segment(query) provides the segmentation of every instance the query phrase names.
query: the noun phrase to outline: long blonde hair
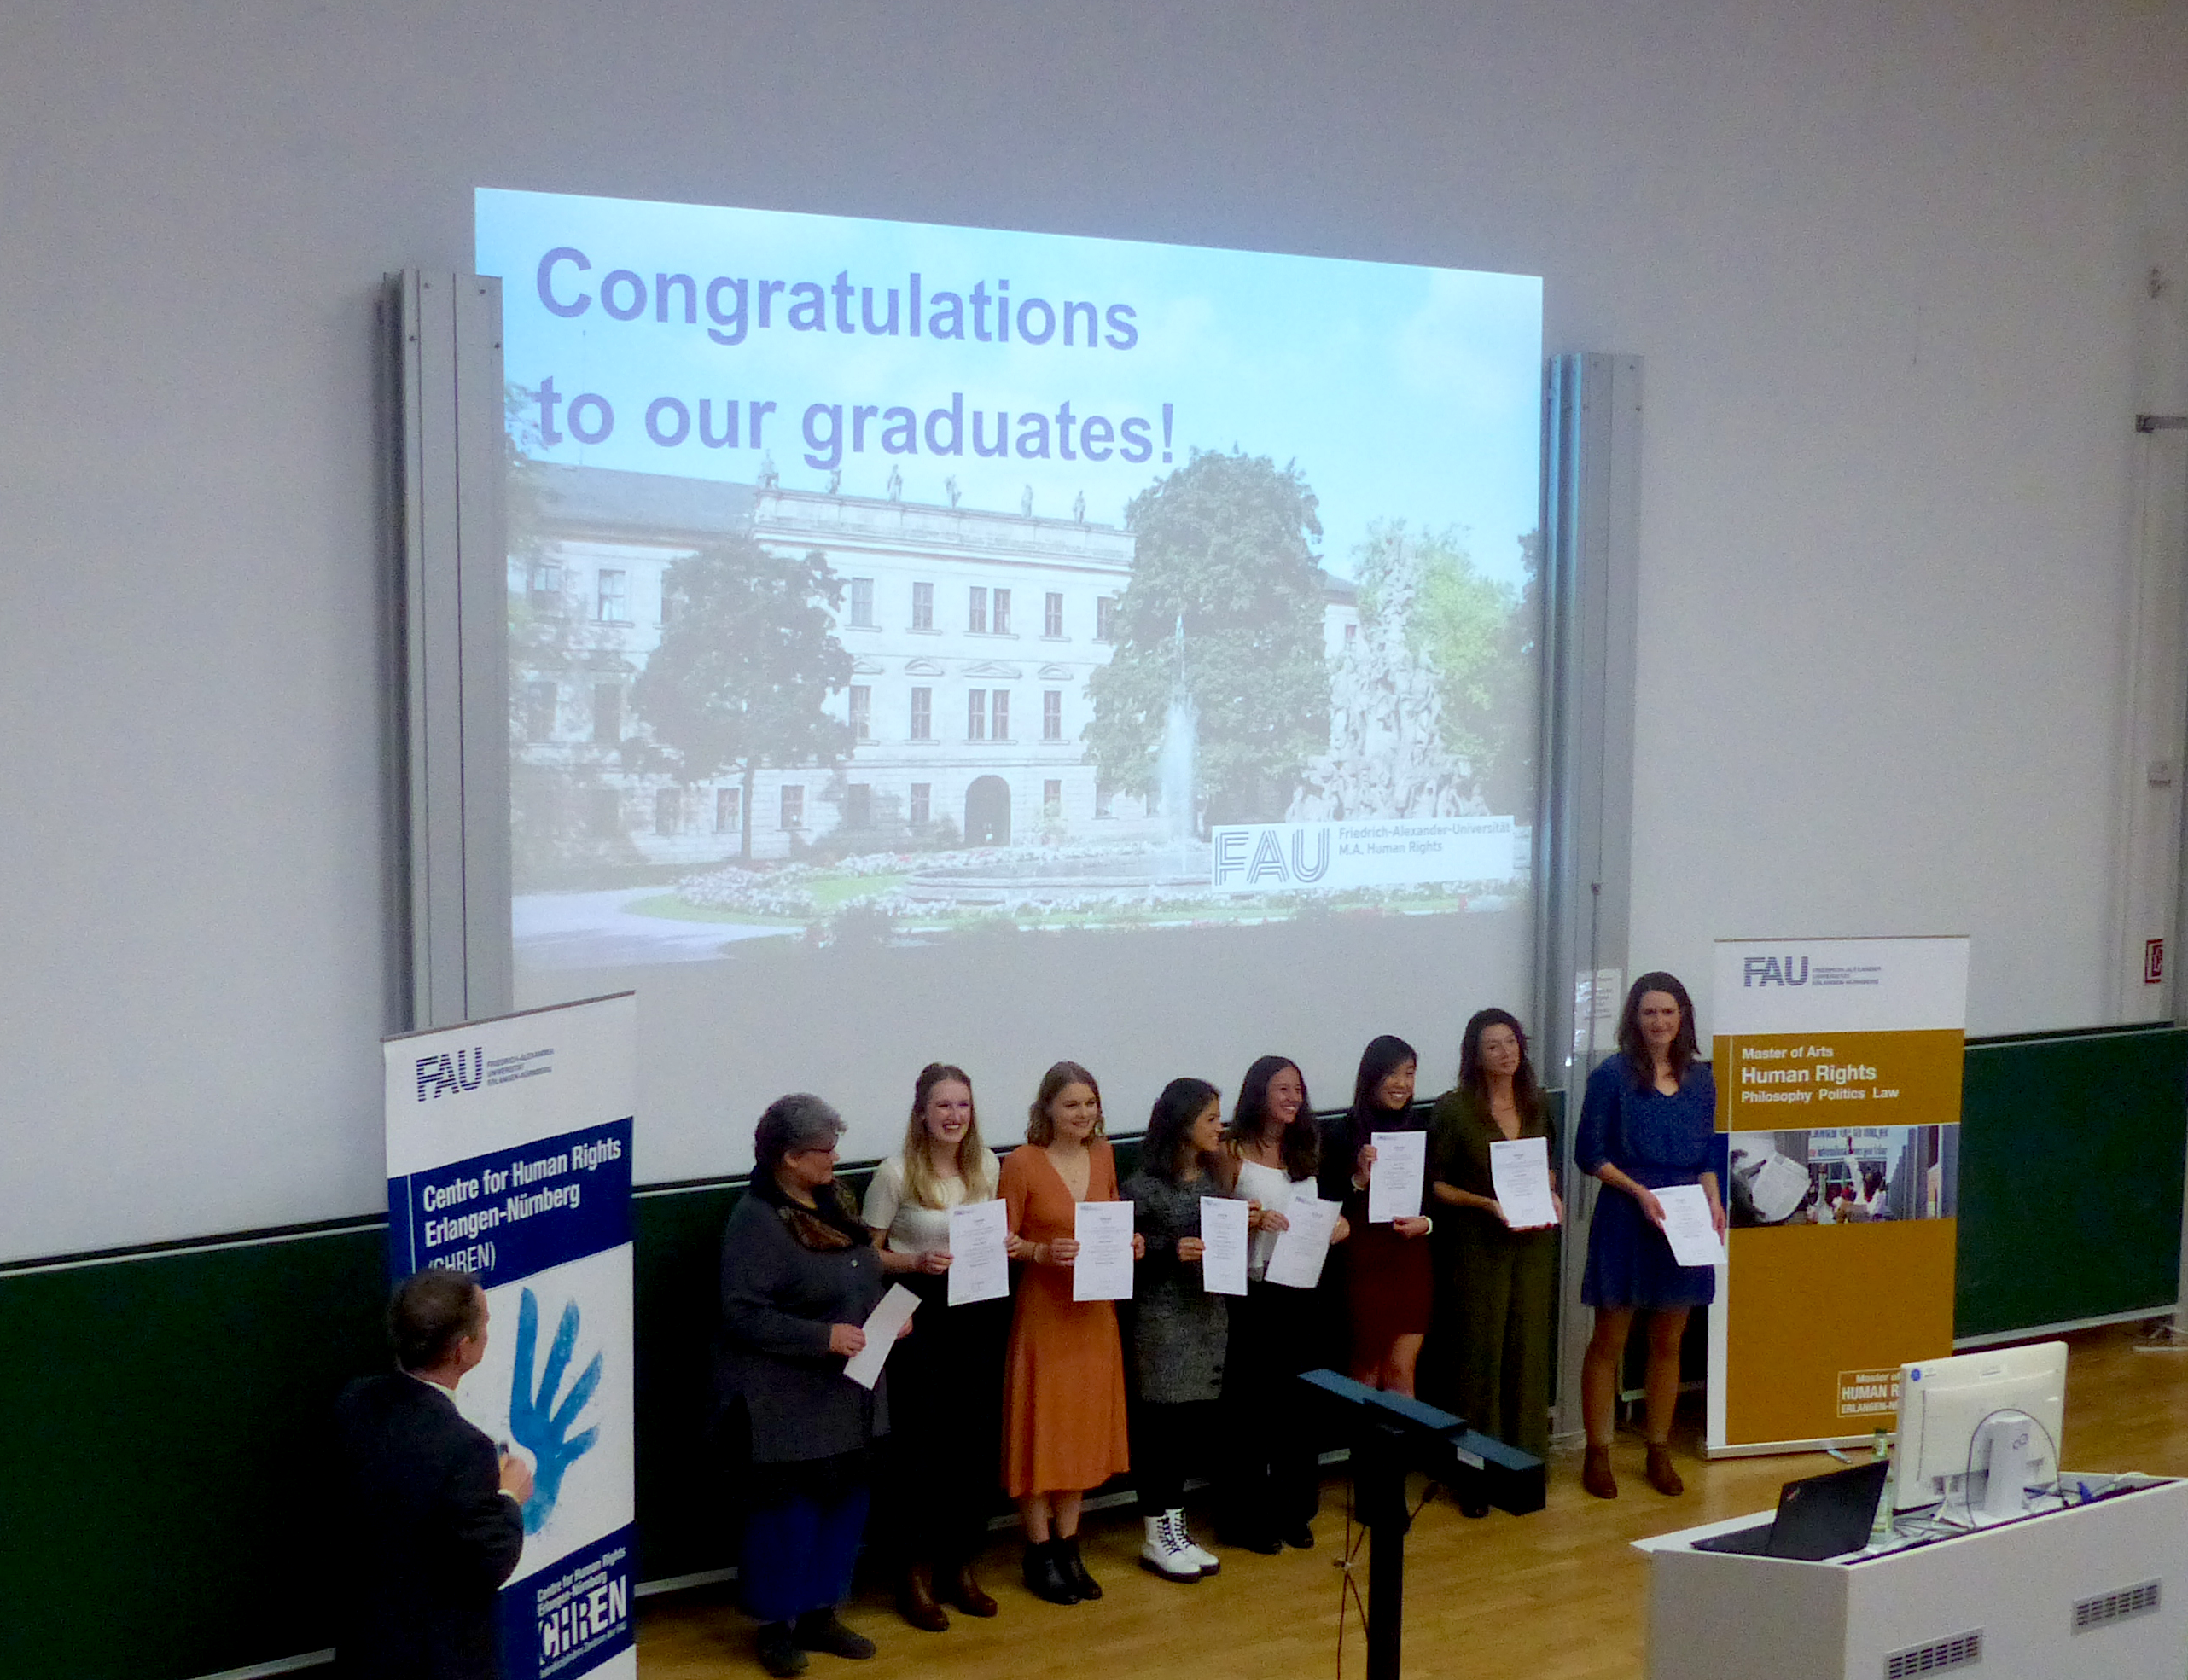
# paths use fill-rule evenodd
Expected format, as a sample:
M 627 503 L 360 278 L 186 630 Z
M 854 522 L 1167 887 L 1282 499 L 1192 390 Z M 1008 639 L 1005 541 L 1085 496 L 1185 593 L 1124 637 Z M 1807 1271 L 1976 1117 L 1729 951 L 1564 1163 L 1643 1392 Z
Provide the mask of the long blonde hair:
M 957 1082 L 966 1087 L 971 1113 L 966 1132 L 957 1147 L 958 1172 L 967 1202 L 991 1200 L 993 1196 L 992 1154 L 981 1142 L 969 1076 L 954 1065 L 931 1062 L 918 1075 L 902 1153 L 906 1200 L 919 1206 L 936 1210 L 945 1206 L 933 1160 L 934 1140 L 926 1125 L 926 1111 L 934 1088 L 944 1082 Z

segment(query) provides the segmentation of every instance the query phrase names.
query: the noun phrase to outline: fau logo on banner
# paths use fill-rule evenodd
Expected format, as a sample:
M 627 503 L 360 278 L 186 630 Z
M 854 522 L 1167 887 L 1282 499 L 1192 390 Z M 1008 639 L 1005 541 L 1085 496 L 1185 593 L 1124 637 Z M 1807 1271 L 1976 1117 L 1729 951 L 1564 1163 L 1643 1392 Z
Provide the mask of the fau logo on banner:
M 1749 989 L 1759 985 L 1799 986 L 1807 985 L 1809 978 L 1809 957 L 1804 955 L 1799 956 L 1748 956 L 1743 958 L 1743 986 Z
M 416 1058 L 416 1099 L 421 1102 L 444 1096 L 479 1090 L 485 1081 L 485 1049 L 482 1044 L 468 1050 L 461 1049 Z

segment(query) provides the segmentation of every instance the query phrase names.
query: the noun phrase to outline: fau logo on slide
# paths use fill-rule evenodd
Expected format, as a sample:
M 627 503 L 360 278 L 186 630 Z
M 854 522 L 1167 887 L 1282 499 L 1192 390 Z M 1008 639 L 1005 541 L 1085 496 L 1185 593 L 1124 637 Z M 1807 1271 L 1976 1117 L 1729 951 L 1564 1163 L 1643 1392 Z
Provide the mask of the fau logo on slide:
M 1809 982 L 1809 959 L 1805 955 L 1798 957 L 1755 956 L 1743 957 L 1743 988 L 1763 986 L 1802 986 Z
M 484 1059 L 483 1045 L 467 1050 L 463 1049 L 418 1058 L 416 1062 L 416 1099 L 420 1103 L 439 1096 L 478 1090 L 483 1083 Z

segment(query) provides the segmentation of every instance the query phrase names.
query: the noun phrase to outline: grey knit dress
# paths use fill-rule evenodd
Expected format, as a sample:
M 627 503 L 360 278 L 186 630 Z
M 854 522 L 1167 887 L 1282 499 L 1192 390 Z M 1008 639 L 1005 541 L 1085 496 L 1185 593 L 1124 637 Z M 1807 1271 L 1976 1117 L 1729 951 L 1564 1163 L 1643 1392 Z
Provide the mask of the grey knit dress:
M 1134 1229 L 1145 1238 L 1146 1253 L 1135 1281 L 1134 1354 L 1140 1398 L 1155 1404 L 1213 1401 L 1220 1393 L 1229 1321 L 1226 1298 L 1204 1290 L 1200 1264 L 1177 1259 L 1178 1241 L 1201 1235 L 1201 1198 L 1221 1194 L 1213 1181 L 1205 1176 L 1183 1185 L 1140 1172 L 1123 1184 L 1120 1195 L 1135 1206 Z

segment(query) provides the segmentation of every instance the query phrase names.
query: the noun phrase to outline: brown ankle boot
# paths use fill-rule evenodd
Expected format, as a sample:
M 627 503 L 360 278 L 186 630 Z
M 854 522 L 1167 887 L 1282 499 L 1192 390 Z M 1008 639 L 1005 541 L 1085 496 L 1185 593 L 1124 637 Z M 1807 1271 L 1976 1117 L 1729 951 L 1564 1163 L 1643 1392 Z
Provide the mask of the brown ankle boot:
M 934 1595 L 931 1567 L 923 1562 L 907 1567 L 899 1580 L 897 1599 L 899 1612 L 908 1624 L 923 1631 L 938 1632 L 946 1631 L 950 1625 L 948 1616 Z
M 967 1614 L 978 1618 L 992 1618 L 998 1613 L 996 1601 L 984 1590 L 975 1578 L 969 1563 L 961 1563 L 946 1577 L 943 1596 Z
M 1684 1483 L 1673 1464 L 1668 1445 L 1651 1444 L 1647 1448 L 1645 1474 L 1650 1485 L 1661 1495 L 1675 1497 L 1685 1493 Z
M 1619 1497 L 1618 1484 L 1611 1465 L 1609 1448 L 1590 1445 L 1586 1449 L 1581 1473 L 1581 1482 L 1585 1491 L 1597 1498 L 1610 1499 Z

